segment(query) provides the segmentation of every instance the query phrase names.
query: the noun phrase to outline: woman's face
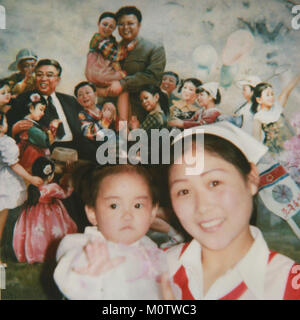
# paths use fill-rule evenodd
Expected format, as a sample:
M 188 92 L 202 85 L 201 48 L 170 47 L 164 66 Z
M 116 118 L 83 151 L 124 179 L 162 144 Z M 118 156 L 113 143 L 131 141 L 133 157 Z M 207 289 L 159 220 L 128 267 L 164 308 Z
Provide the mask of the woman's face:
M 154 110 L 155 109 L 159 99 L 159 95 L 158 94 L 154 94 L 154 95 L 147 91 L 142 91 L 140 95 L 140 98 L 142 106 L 147 112 L 150 112 Z
M 111 17 L 105 17 L 107 18 L 103 18 L 98 24 L 98 33 L 99 33 L 101 37 L 107 38 L 111 36 L 113 32 L 116 28 L 116 20 Z
M 128 15 L 124 15 L 119 18 L 118 23 L 118 29 L 119 33 L 123 40 L 127 42 L 129 42 L 135 39 L 138 35 L 140 27 L 140 24 L 137 18 L 134 14 L 130 14 Z
M 82 105 L 83 108 L 87 109 L 91 109 L 95 107 L 97 97 L 96 92 L 95 93 L 91 86 L 87 85 L 84 86 L 79 88 L 77 94 L 77 98 L 78 102 Z
M 95 208 L 86 208 L 87 215 L 91 223 L 98 226 L 98 228 L 107 240 L 118 243 L 129 244 L 134 243 L 145 235 L 148 231 L 156 215 L 157 207 L 153 206 L 152 199 L 149 188 L 143 177 L 135 173 L 124 172 L 107 176 L 101 182 L 96 201 Z
M 176 78 L 174 76 L 170 75 L 164 75 L 162 79 L 161 85 L 161 89 L 167 92 L 169 96 L 174 90 L 175 90 L 177 86 L 176 82 Z
M 204 91 L 201 91 L 198 95 L 197 100 L 200 106 L 206 107 L 213 101 L 213 97 L 211 97 L 209 93 L 203 90 Z
M 31 119 L 35 121 L 39 121 L 44 115 L 44 114 L 46 107 L 46 106 L 40 103 L 39 103 L 34 106 L 32 105 L 30 108 Z
M 181 90 L 181 93 L 183 100 L 187 101 L 189 103 L 194 103 L 194 102 L 197 97 L 196 88 L 194 84 L 192 82 L 188 81 L 186 82 L 185 82 Z
M 249 222 L 252 210 L 252 197 L 258 189 L 254 183 L 246 182 L 238 170 L 230 163 L 212 153 L 205 151 L 204 158 L 204 169 L 202 173 L 198 175 L 186 175 L 186 170 L 189 166 L 182 160 L 183 164 L 175 164 L 171 167 L 169 177 L 170 193 L 173 208 L 182 225 L 188 233 L 200 243 L 204 247 L 211 250 L 220 250 L 225 248 L 236 241 L 238 241 L 249 235 Z M 192 154 L 192 148 L 185 155 L 186 162 L 196 158 Z
M 262 91 L 261 96 L 260 98 L 257 98 L 257 102 L 262 105 L 269 108 L 274 104 L 274 100 L 275 101 L 273 88 L 269 87 L 267 87 Z
M 1 89 L 0 87 L 0 106 L 4 106 L 8 104 L 10 102 L 11 96 L 11 91 L 9 86 L 8 85 L 4 85 Z

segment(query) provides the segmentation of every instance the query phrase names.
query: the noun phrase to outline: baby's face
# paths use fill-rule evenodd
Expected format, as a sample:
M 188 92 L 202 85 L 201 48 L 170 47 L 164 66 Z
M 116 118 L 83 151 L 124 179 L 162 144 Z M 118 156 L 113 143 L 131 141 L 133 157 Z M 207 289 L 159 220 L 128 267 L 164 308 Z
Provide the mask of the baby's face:
M 118 243 L 131 244 L 143 237 L 148 231 L 156 215 L 157 207 L 153 206 L 152 199 L 147 183 L 143 177 L 135 173 L 124 172 L 124 173 L 115 174 L 105 177 L 102 181 L 98 192 L 95 209 L 89 208 L 86 214 L 92 214 L 99 229 L 107 240 Z
M 113 18 L 109 17 L 105 17 L 107 18 L 103 18 L 98 24 L 98 32 L 102 37 L 107 38 L 111 36 L 113 32 L 116 28 L 116 22 Z

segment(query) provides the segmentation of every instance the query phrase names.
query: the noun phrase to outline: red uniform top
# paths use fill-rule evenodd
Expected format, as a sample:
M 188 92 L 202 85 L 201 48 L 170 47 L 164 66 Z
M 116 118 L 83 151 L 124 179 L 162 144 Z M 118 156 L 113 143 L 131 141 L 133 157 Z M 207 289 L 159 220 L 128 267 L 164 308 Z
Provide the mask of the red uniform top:
M 300 265 L 289 258 L 274 251 L 270 251 L 259 229 L 251 226 L 251 232 L 255 240 L 253 244 L 247 253 L 234 267 L 218 278 L 205 295 L 203 293 L 203 273 L 201 259 L 201 245 L 195 240 L 188 243 L 178 245 L 167 250 L 170 273 L 174 281 L 180 289 L 180 299 L 187 300 L 199 299 L 208 300 L 300 300 Z

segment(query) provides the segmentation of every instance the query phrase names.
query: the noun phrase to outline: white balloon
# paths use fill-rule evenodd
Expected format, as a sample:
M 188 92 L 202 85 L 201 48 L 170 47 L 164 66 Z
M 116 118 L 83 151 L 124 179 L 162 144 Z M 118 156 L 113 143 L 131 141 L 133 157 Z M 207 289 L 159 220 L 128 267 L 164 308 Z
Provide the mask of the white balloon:
M 213 67 L 216 63 L 218 59 L 218 55 L 216 51 L 213 46 L 206 44 L 202 44 L 204 45 L 199 45 L 193 52 L 193 61 L 198 73 L 205 73 L 209 74 Z

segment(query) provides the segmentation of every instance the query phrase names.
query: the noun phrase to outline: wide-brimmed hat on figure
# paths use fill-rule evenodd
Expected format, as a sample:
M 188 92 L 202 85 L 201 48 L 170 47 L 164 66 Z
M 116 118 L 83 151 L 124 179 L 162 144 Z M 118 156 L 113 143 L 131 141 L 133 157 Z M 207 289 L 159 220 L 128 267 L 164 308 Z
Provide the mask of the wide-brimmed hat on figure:
M 23 48 L 18 52 L 16 56 L 16 60 L 12 63 L 9 65 L 8 69 L 12 71 L 16 71 L 18 70 L 18 66 L 21 61 L 27 59 L 33 59 L 37 61 L 38 59 L 37 55 L 30 49 L 26 48 Z

